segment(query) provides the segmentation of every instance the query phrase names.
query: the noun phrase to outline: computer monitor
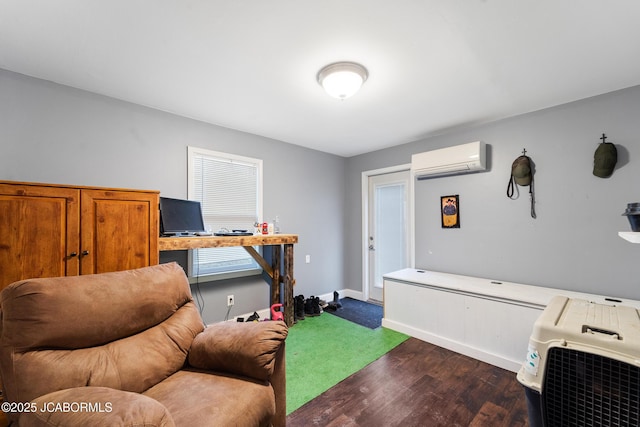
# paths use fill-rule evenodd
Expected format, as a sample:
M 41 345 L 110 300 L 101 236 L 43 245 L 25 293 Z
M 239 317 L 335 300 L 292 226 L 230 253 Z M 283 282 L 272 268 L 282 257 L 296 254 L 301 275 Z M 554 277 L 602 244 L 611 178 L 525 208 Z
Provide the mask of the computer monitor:
M 188 236 L 205 231 L 204 224 L 200 202 L 196 201 L 160 197 L 160 231 L 162 236 Z

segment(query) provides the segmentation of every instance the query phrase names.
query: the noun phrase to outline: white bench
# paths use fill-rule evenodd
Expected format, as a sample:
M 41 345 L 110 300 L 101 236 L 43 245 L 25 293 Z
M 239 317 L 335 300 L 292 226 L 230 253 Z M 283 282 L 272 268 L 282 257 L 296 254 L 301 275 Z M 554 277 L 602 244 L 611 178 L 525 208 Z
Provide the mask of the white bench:
M 384 315 L 381 326 L 391 329 L 514 372 L 518 371 L 526 357 L 529 338 L 536 320 L 553 296 L 562 295 L 572 298 L 578 298 L 609 305 L 627 305 L 640 308 L 640 301 L 506 282 L 495 280 L 414 269 L 405 269 L 384 275 Z

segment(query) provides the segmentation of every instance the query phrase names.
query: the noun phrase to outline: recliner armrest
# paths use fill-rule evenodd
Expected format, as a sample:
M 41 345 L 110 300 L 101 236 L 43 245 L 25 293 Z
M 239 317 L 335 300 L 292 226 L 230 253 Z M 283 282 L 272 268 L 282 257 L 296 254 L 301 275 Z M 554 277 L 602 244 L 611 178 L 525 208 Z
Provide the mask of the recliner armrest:
M 87 386 L 65 389 L 54 392 L 38 397 L 29 403 L 30 412 L 22 412 L 17 423 L 22 427 L 76 426 L 104 426 L 111 425 L 157 427 L 175 427 L 174 421 L 166 408 L 160 402 L 141 394 L 104 387 Z
M 202 332 L 195 337 L 188 355 L 188 362 L 192 367 L 241 375 L 267 382 L 273 374 L 276 354 L 285 340 L 289 330 L 283 321 L 267 321 L 265 322 L 223 322 L 209 326 Z

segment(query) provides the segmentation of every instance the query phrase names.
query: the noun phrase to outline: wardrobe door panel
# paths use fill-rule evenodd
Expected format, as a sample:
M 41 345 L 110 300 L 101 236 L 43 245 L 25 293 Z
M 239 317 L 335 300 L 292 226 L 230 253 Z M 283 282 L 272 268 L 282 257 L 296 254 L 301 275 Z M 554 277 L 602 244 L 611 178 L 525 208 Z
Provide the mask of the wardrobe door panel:
M 158 263 L 158 194 L 146 192 L 100 190 L 82 190 L 81 201 L 81 274 L 99 273 L 132 269 L 152 265 Z
M 79 274 L 78 252 L 79 248 L 79 193 L 77 189 L 36 186 L 24 184 L 0 184 L 0 289 L 17 280 L 40 277 L 53 277 Z

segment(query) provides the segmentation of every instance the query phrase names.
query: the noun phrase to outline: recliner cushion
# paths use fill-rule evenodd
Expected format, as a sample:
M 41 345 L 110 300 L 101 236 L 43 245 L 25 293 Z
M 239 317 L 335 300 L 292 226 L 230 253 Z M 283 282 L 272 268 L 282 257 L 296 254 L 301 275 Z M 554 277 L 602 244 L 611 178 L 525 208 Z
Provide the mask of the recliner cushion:
M 22 399 L 31 399 L 54 390 L 82 386 L 101 386 L 140 393 L 169 376 L 184 366 L 188 350 L 197 331 L 200 319 L 192 302 L 180 308 L 171 318 L 161 324 L 135 335 L 100 346 L 73 350 L 44 349 L 15 354 L 13 363 L 15 372 L 23 378 L 37 379 L 37 381 L 18 381 L 16 393 Z
M 183 369 L 150 389 L 143 394 L 156 400 L 163 404 L 171 414 L 176 426 L 240 426 L 244 427 L 259 426 L 269 426 L 275 413 L 275 397 L 273 389 L 269 383 L 249 380 L 245 378 L 199 371 L 190 369 Z
M 32 402 L 37 411 L 24 412 L 20 415 L 19 422 L 20 427 L 82 426 L 156 427 L 176 427 L 170 412 L 160 402 L 141 394 L 121 391 L 103 387 L 80 387 L 58 391 L 39 397 Z
M 278 350 L 287 337 L 288 329 L 285 323 L 281 321 L 267 321 L 263 322 L 250 322 L 246 323 L 224 322 L 210 325 L 201 333 L 194 340 L 187 360 L 191 366 L 201 369 L 208 369 L 221 372 L 227 372 L 245 376 L 264 381 L 268 381 L 273 373 L 276 354 Z
M 166 320 L 180 308 L 192 299 L 189 284 L 182 268 L 173 262 L 134 270 L 82 276 L 34 279 L 17 282 L 4 289 L 0 295 L 4 329 L 3 341 L 19 351 L 40 348 L 76 349 L 97 346 L 141 332 Z M 60 292 L 60 287 L 64 287 L 64 292 Z
M 192 299 L 188 282 L 182 269 L 174 263 L 127 271 L 75 277 L 27 280 L 11 285 L 3 291 L 0 297 L 3 318 L 1 359 L 3 378 L 7 399 L 11 401 L 26 401 L 57 390 L 88 385 L 109 387 L 128 391 L 141 392 L 161 381 L 183 367 L 194 337 L 205 328 Z

